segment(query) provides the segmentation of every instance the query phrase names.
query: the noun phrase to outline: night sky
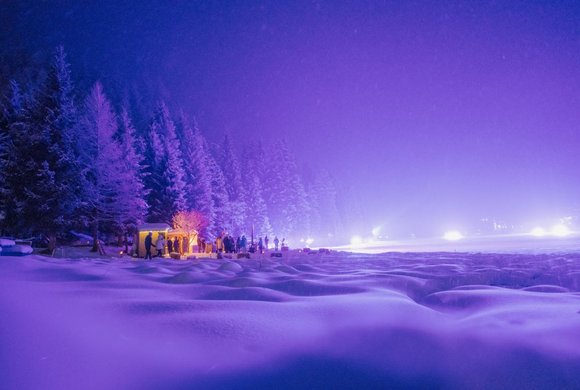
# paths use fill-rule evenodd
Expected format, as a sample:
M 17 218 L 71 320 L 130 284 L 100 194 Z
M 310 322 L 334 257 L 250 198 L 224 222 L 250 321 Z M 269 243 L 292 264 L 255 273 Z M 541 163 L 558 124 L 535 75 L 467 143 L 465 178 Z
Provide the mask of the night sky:
M 469 2 L 357 1 L 134 1 L 3 1 L 1 6 L 0 47 L 2 62 L 9 62 L 24 52 L 36 59 L 50 55 L 56 45 L 63 43 L 80 86 L 88 86 L 100 78 L 106 89 L 136 83 L 196 117 L 209 138 L 218 141 L 227 129 L 243 144 L 246 140 L 287 138 L 301 165 L 329 169 L 343 188 L 350 188 L 366 209 L 368 229 L 381 224 L 387 234 L 461 229 L 480 217 L 496 217 L 523 224 L 550 223 L 580 207 L 580 6 L 573 2 Z

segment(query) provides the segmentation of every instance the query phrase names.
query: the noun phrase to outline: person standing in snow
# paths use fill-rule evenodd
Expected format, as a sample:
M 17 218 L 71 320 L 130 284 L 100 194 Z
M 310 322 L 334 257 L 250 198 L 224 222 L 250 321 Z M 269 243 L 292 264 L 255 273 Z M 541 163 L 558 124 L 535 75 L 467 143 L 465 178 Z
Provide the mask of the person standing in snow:
M 265 249 L 268 250 L 269 240 L 267 234 L 264 239 Z
M 169 252 L 169 254 L 173 252 L 173 244 L 170 238 L 167 242 L 168 254 Z
M 274 239 L 275 251 L 278 251 L 279 241 L 279 239 L 277 237 L 276 235 Z
M 145 239 L 144 243 L 146 252 L 145 257 L 145 259 L 152 259 L 151 249 L 152 247 L 152 232 L 149 232 Z
M 215 241 L 216 247 L 216 252 L 219 253 L 223 252 L 223 240 L 221 236 L 218 236 Z
M 258 243 L 258 249 L 260 254 L 264 253 L 263 252 L 263 242 L 262 237 L 260 237 Z
M 190 247 L 189 242 L 189 238 L 187 237 L 183 237 L 182 244 L 180 250 L 180 254 L 182 254 L 189 253 Z
M 223 239 L 224 252 L 226 253 L 230 253 L 231 252 L 230 250 L 231 246 L 230 239 L 229 235 L 225 235 L 225 236 Z
M 247 237 L 246 239 L 245 235 L 242 235 L 241 240 L 241 248 L 240 248 L 242 253 L 246 253 L 247 241 Z
M 177 235 L 174 239 L 173 244 L 173 248 L 174 252 L 180 253 L 180 245 Z M 169 246 L 169 242 L 171 242 L 169 239 L 168 244 Z
M 162 257 L 165 244 L 165 240 L 163 235 L 161 234 L 159 234 L 157 239 L 156 241 L 156 245 L 157 253 L 156 257 Z
M 202 244 L 202 240 L 200 235 L 198 235 L 197 238 L 198 253 L 202 253 L 203 251 Z

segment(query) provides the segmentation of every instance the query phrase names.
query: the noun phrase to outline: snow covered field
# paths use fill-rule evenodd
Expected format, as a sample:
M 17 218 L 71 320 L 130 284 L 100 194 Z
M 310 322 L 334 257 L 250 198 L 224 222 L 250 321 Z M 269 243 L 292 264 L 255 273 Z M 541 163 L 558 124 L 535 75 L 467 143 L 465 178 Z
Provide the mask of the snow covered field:
M 44 258 L 40 256 L 0 257 L 0 388 L 7 389 L 228 389 L 447 388 L 458 389 L 520 388 L 533 389 L 580 388 L 580 254 L 531 254 L 397 253 L 373 255 L 332 253 L 327 255 L 293 253 L 282 259 L 163 261 Z

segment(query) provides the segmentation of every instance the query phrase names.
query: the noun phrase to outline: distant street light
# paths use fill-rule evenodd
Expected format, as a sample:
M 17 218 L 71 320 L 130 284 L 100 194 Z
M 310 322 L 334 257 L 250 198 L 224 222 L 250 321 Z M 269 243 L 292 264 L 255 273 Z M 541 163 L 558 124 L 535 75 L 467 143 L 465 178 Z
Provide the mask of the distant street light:
M 465 237 L 458 231 L 449 231 L 444 234 L 443 239 L 450 241 L 457 241 L 462 239 Z

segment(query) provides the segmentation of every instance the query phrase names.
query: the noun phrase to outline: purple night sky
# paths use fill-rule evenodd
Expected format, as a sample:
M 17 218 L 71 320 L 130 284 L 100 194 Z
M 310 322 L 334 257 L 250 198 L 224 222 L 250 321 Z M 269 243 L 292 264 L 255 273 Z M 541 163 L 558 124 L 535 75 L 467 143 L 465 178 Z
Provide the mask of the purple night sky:
M 170 104 L 194 115 L 210 138 L 220 139 L 226 129 L 241 140 L 287 138 L 301 163 L 315 169 L 326 166 L 344 188 L 350 187 L 366 208 L 368 229 L 381 224 L 387 232 L 438 234 L 441 229 L 456 228 L 485 216 L 532 224 L 568 215 L 579 208 L 580 119 L 580 7 L 572 2 L 474 2 L 308 1 L 286 2 L 252 1 L 197 2 L 185 1 L 153 1 L 118 4 L 114 1 L 75 2 L 6 1 L 2 4 L 1 51 L 8 56 L 25 52 L 33 56 L 50 55 L 53 46 L 64 44 L 80 83 L 90 85 L 98 78 L 109 84 L 137 83 L 165 96 Z

